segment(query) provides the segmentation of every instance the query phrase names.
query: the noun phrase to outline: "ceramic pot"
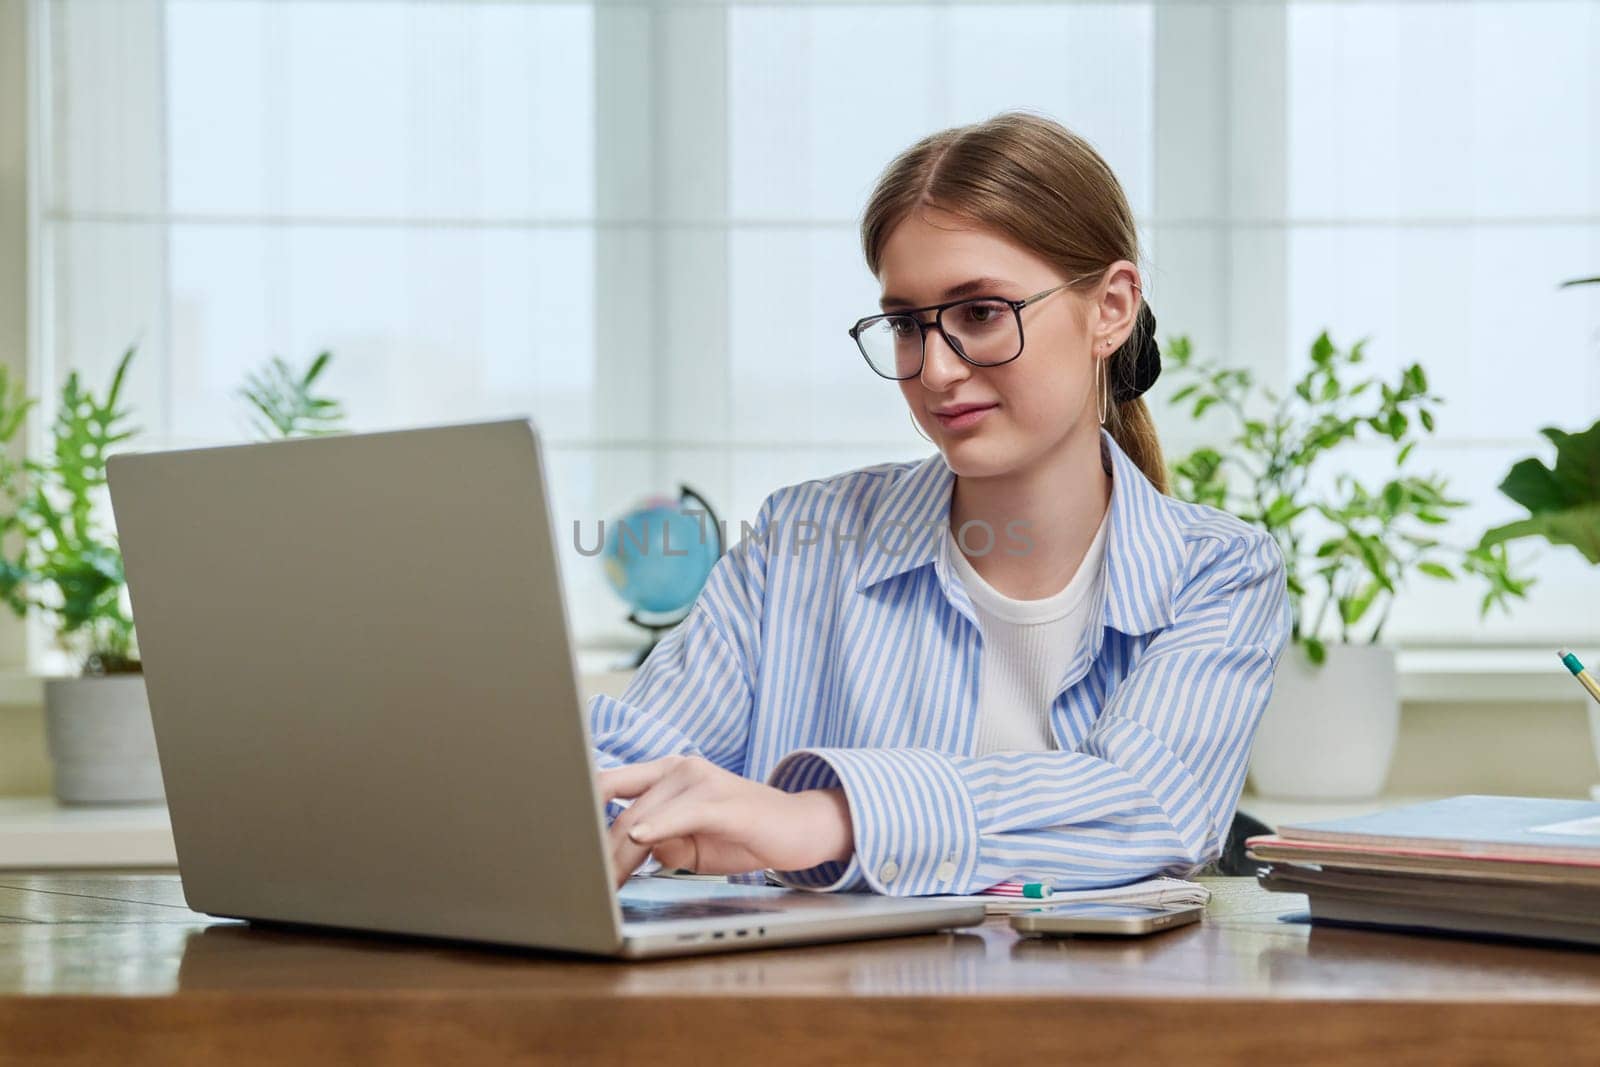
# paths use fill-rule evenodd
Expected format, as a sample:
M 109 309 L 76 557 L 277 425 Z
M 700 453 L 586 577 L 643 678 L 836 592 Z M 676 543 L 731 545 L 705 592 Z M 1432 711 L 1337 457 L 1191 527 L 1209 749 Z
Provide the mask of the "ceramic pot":
M 157 803 L 165 798 L 143 674 L 131 673 L 100 676 L 45 679 L 46 734 L 54 772 L 54 793 L 60 803 L 77 805 Z
M 1394 650 L 1382 646 L 1329 644 L 1324 665 L 1314 667 L 1298 645 L 1285 650 L 1280 660 L 1272 695 L 1255 738 L 1250 766 L 1255 791 L 1264 796 L 1309 800 L 1355 800 L 1377 796 L 1385 785 L 1398 735 L 1399 719 L 1398 677 Z
M 1591 700 L 1587 702 L 1587 711 L 1593 747 L 1597 763 L 1600 763 L 1600 705 Z M 1591 798 L 1600 802 L 1600 783 L 1591 787 Z

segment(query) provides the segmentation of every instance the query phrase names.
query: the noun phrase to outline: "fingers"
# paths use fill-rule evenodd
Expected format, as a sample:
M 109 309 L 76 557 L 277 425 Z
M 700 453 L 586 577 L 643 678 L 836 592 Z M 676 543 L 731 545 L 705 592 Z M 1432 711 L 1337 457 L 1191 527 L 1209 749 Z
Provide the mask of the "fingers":
M 770 867 L 786 870 L 804 870 L 828 860 L 847 861 L 854 848 L 848 802 L 840 790 L 812 790 L 792 795 L 758 783 L 741 780 L 733 785 L 713 778 L 688 788 L 648 811 L 628 828 L 631 842 L 654 853 L 662 862 L 682 866 L 683 841 L 694 844 L 694 869 L 706 873 L 726 873 Z
M 728 803 L 719 803 L 708 795 L 708 789 L 691 787 L 681 791 L 667 801 L 656 805 L 633 821 L 626 831 L 630 839 L 637 844 L 648 846 L 670 839 L 700 834 L 729 834 L 738 820 Z
M 722 836 L 739 821 L 738 802 L 716 788 L 715 782 L 698 782 L 655 804 L 644 820 L 624 829 L 626 840 L 619 845 L 618 853 L 627 859 L 637 856 L 635 863 L 652 854 L 664 867 L 683 868 L 704 873 L 729 873 L 753 868 L 742 845 Z
M 698 840 L 693 837 L 663 839 L 649 846 L 651 854 L 666 868 L 676 868 L 707 873 L 703 867 Z
M 614 873 L 619 885 L 627 880 L 651 854 L 650 846 L 635 842 L 628 836 L 628 828 L 620 815 L 607 832 L 608 846 L 612 856 Z
M 613 820 L 611 829 L 625 836 L 631 829 L 647 819 L 651 813 L 697 783 L 701 778 L 691 766 L 683 765 L 660 778 L 644 792 L 639 795 Z
M 632 840 L 628 831 L 643 819 L 704 778 L 711 765 L 697 758 L 671 757 L 651 763 L 616 769 L 620 772 L 641 769 L 642 773 L 631 776 L 619 774 L 608 786 L 636 792 L 632 804 L 614 819 L 608 831 L 608 845 L 612 855 L 614 872 L 620 886 L 650 856 L 650 847 Z M 640 782 L 649 783 L 639 791 Z
M 618 799 L 631 799 L 639 796 L 688 760 L 686 757 L 672 756 L 660 759 L 604 770 L 597 775 L 597 783 L 603 803 Z
M 636 845 L 624 837 L 621 841 L 612 840 L 610 844 L 613 863 L 613 875 L 617 887 L 621 887 L 638 869 L 651 854 L 651 850 L 645 846 Z
M 713 874 L 755 868 L 745 838 L 750 827 L 760 823 L 755 814 L 769 788 L 722 769 L 698 756 L 676 756 L 601 772 L 598 783 L 605 800 L 632 799 L 628 807 L 613 820 L 608 830 L 608 845 L 618 886 L 624 883 L 652 853 L 665 866 L 701 870 L 703 862 L 719 868 Z

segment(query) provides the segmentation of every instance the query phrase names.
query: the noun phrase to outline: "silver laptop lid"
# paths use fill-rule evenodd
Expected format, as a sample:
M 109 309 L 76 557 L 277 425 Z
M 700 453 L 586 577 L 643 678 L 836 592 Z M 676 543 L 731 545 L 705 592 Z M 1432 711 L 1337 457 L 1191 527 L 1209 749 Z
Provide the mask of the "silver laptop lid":
M 573 659 L 538 438 L 527 420 L 515 420 L 111 457 L 108 472 L 186 897 L 196 910 L 219 914 L 602 952 L 614 951 L 622 940 Z

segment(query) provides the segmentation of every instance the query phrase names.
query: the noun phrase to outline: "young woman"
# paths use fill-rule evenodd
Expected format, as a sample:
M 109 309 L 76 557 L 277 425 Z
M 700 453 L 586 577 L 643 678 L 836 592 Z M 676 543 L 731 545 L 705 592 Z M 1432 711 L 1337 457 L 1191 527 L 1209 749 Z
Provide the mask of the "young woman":
M 766 498 L 752 530 L 720 558 L 689 616 L 656 647 L 619 699 L 597 695 L 589 707 L 619 880 L 648 860 L 709 873 L 768 872 L 787 886 L 907 895 L 972 892 L 1012 878 L 1069 888 L 1122 883 L 1163 872 L 1186 873 L 1219 855 L 1241 790 L 1252 736 L 1289 630 L 1283 562 L 1271 539 L 1224 513 L 1171 499 L 1144 392 L 1160 370 L 1152 315 L 1142 299 L 1135 222 L 1114 174 L 1086 142 L 1046 118 L 1013 113 L 929 136 L 893 160 L 873 191 L 861 226 L 867 266 L 883 286 L 882 309 L 850 330 L 872 372 L 897 382 L 914 423 L 939 450 L 923 461 L 883 464 L 779 489 Z

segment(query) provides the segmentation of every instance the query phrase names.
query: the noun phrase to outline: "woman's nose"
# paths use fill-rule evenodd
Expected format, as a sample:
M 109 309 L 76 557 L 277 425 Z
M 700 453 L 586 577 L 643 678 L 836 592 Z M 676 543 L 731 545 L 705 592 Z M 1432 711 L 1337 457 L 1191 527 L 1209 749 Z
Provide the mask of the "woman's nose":
M 930 390 L 942 391 L 970 375 L 969 365 L 953 350 L 939 329 L 930 329 L 926 334 L 922 371 L 920 377 L 922 384 Z

